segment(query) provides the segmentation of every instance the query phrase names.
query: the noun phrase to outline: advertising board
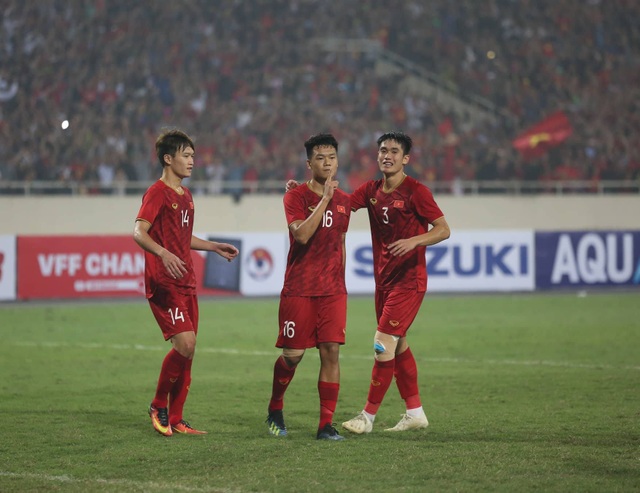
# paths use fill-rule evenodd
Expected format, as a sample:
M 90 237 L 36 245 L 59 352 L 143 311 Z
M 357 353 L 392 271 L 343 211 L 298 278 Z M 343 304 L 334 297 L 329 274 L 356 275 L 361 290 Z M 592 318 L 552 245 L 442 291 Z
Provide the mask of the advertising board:
M 539 232 L 535 233 L 536 269 L 536 288 L 542 290 L 557 288 L 589 287 L 634 286 L 640 285 L 640 231 L 577 231 L 575 232 Z
M 16 300 L 16 237 L 12 235 L 0 235 L 0 300 L 5 301 Z

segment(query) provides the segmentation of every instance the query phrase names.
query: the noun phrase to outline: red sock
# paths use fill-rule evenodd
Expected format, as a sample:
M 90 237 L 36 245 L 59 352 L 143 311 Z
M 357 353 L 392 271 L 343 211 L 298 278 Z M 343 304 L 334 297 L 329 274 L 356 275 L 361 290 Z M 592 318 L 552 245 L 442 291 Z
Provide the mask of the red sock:
M 271 399 L 269 405 L 269 410 L 283 410 L 283 397 L 295 373 L 296 367 L 290 368 L 285 361 L 284 356 L 280 356 L 276 361 L 274 365 L 274 370 Z
M 337 403 L 340 385 L 339 383 L 320 381 L 318 381 L 318 390 L 320 401 L 320 420 L 318 429 L 323 429 L 326 424 L 332 424 L 333 418 Z
M 170 392 L 169 419 L 170 424 L 174 425 L 180 422 L 183 418 L 183 409 L 190 388 L 191 378 L 191 369 L 193 360 L 189 359 L 185 365 L 181 376 Z
M 418 375 L 416 361 L 409 347 L 406 351 L 396 356 L 395 374 L 397 387 L 402 398 L 406 404 L 406 409 L 415 409 L 421 407 L 421 403 L 417 380 Z
M 376 414 L 389 387 L 393 379 L 395 360 L 393 359 L 388 361 L 383 362 L 376 360 L 373 367 L 371 380 L 367 402 L 364 409 L 367 413 L 374 415 Z
M 174 349 L 171 349 L 165 357 L 162 365 L 157 386 L 155 397 L 152 402 L 152 405 L 157 408 L 163 408 L 168 407 L 168 397 L 170 392 L 181 376 L 184 368 L 189 359 L 183 356 Z

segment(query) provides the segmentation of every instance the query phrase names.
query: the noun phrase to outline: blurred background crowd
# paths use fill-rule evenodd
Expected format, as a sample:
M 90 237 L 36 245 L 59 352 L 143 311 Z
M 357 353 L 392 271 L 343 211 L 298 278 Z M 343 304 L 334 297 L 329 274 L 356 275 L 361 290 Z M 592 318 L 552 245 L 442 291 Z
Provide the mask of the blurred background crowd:
M 412 136 L 415 144 L 408 172 L 426 182 L 456 183 L 461 180 L 551 181 L 556 180 L 640 180 L 640 2 L 633 0 L 189 0 L 166 2 L 158 0 L 4 0 L 0 34 L 0 181 L 37 181 L 96 184 L 106 186 L 158 179 L 161 170 L 153 153 L 154 140 L 162 127 L 178 126 L 196 138 L 197 167 L 192 178 L 198 193 L 245 193 L 261 189 L 261 183 L 307 177 L 303 141 L 312 133 L 331 131 L 340 141 L 340 184 L 347 190 L 377 175 L 376 139 L 383 131 L 404 130 Z M 565 142 L 538 157 L 528 158 L 513 148 L 513 138 L 557 110 L 566 113 L 574 131 Z M 436 83 L 462 101 L 485 101 L 484 111 L 456 110 L 407 83 L 417 69 L 429 71 Z M 381 53 L 402 61 L 400 70 L 380 70 Z M 336 40 L 365 40 L 361 48 L 337 49 Z M 87 186 L 86 193 L 100 193 L 100 187 Z M 243 181 L 242 191 L 227 185 Z

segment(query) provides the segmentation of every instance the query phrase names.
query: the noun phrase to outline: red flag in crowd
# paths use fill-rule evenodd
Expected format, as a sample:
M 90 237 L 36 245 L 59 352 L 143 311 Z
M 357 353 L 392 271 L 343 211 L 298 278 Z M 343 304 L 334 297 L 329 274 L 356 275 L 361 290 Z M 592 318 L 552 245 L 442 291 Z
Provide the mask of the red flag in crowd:
M 546 153 L 549 149 L 557 146 L 567 139 L 572 133 L 572 126 L 566 114 L 562 111 L 558 111 L 526 130 L 514 139 L 512 143 L 515 148 L 520 151 L 524 158 L 528 159 L 541 156 Z

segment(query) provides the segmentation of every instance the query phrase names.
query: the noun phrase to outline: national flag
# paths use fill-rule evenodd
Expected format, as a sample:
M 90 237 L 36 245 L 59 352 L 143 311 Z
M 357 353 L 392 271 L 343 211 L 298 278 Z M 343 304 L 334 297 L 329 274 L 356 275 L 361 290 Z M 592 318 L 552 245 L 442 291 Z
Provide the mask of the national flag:
M 404 201 L 402 200 L 394 200 L 393 205 L 394 208 L 404 208 Z
M 538 123 L 526 130 L 514 139 L 512 143 L 515 148 L 527 159 L 538 157 L 543 155 L 550 149 L 559 145 L 567 139 L 572 133 L 572 126 L 566 114 L 562 111 L 557 111 Z
M 340 213 L 346 213 L 346 210 L 344 206 L 340 205 L 337 206 L 337 211 Z

